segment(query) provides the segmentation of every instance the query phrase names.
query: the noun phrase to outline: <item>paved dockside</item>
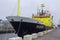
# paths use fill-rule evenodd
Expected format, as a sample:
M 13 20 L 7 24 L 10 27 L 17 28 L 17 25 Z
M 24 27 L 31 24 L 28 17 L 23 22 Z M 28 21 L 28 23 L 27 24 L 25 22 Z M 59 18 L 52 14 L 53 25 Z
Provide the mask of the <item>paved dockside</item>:
M 36 39 L 33 40 L 60 40 L 60 29 L 56 29 L 58 30 L 52 30 L 54 31 L 50 32 L 47 34 L 41 37 L 39 37 Z

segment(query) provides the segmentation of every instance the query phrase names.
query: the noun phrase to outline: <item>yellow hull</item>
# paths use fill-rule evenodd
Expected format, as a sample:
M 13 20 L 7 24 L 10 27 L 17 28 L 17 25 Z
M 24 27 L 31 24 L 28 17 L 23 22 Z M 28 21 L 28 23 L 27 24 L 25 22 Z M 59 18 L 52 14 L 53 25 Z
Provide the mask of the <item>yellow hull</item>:
M 46 17 L 48 18 L 34 18 L 32 19 L 37 20 L 42 23 L 47 27 L 52 27 L 53 23 L 51 19 L 52 18 Z

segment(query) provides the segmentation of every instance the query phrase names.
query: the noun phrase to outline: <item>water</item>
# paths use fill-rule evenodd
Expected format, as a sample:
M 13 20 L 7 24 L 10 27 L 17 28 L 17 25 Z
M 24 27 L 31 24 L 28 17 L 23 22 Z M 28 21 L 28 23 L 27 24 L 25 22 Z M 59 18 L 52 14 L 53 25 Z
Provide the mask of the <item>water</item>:
M 17 37 L 18 36 L 14 33 L 6 33 L 4 34 L 0 34 L 0 40 L 8 40 L 8 39 L 13 37 Z

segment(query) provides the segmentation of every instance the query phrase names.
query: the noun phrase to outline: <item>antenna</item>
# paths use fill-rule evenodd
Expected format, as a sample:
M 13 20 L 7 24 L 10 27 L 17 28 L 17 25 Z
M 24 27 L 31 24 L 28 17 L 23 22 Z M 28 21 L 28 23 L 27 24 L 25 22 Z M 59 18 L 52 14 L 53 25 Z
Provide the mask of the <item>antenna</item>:
M 18 7 L 17 12 L 17 16 L 20 16 L 20 0 L 18 0 Z

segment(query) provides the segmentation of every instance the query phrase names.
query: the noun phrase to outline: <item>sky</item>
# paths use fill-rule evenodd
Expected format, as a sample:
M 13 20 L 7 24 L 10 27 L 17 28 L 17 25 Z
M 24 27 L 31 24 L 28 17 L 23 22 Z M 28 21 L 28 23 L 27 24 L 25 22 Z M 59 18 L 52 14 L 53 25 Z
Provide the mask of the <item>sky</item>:
M 31 18 L 32 16 L 32 14 L 36 14 L 37 12 L 37 8 L 40 8 L 40 4 L 44 4 L 45 6 L 44 10 L 45 8 L 45 10 L 49 10 L 52 16 L 54 16 L 53 19 L 54 24 L 58 24 L 60 17 L 60 0 L 20 0 L 20 16 L 27 17 Z M 16 16 L 17 14 L 17 1 L 19 0 L 0 0 L 0 19 L 1 19 L 5 20 L 6 18 L 6 16 Z

